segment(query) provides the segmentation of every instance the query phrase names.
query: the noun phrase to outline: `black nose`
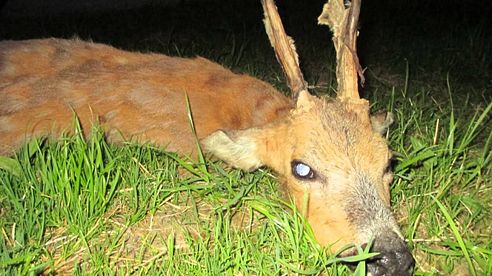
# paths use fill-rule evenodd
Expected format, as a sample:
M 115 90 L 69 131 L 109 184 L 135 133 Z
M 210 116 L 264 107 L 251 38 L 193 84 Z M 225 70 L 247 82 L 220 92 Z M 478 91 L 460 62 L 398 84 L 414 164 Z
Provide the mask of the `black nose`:
M 404 240 L 401 239 L 397 234 L 391 231 L 375 239 L 371 252 L 376 252 L 381 253 L 372 259 L 367 261 L 367 268 L 369 273 L 373 276 L 384 276 L 382 275 L 391 276 L 393 275 L 398 276 L 402 276 L 413 275 L 413 270 L 415 262 Z

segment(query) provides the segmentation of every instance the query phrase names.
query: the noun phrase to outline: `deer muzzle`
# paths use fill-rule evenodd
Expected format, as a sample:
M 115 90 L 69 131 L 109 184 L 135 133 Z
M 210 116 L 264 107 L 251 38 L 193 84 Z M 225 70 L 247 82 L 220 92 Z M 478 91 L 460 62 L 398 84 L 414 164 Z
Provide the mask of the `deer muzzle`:
M 350 199 L 345 209 L 351 223 L 358 231 L 359 242 L 367 242 L 372 239 L 373 241 L 371 251 L 380 253 L 371 259 L 367 260 L 367 268 L 371 276 L 396 275 L 401 276 L 412 275 L 414 266 L 414 259 L 405 241 L 400 233 L 399 228 L 389 207 L 378 194 L 372 182 L 367 177 L 360 177 L 351 193 Z

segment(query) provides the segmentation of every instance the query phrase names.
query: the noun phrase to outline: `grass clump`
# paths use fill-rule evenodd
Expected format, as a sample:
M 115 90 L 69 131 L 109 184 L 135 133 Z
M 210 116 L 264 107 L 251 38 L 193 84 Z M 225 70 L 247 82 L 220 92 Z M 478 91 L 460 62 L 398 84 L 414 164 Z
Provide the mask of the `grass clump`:
M 297 212 L 289 212 L 291 205 L 278 199 L 277 183 L 267 170 L 246 174 L 237 170 L 225 170 L 220 163 L 197 164 L 151 147 L 130 144 L 117 147 L 107 145 L 100 130 L 94 129 L 90 139 L 85 140 L 78 127 L 73 136 L 63 138 L 56 142 L 35 139 L 28 144 L 13 158 L 6 158 L 16 169 L 4 166 L 0 173 L 0 199 L 2 215 L 0 222 L 1 270 L 7 274 L 50 273 L 110 273 L 116 270 L 127 273 L 227 274 L 252 273 L 256 274 L 293 272 L 315 274 L 325 271 L 348 272 L 347 267 L 336 263 L 355 260 L 334 259 L 316 243 L 307 225 Z M 369 257 L 361 255 L 358 260 Z

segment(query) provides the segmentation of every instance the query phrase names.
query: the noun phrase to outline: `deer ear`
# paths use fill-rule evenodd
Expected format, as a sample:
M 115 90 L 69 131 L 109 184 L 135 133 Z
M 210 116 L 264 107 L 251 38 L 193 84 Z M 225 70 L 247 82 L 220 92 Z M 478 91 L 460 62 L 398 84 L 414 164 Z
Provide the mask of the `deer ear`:
M 232 166 L 247 171 L 251 171 L 257 169 L 263 165 L 258 156 L 257 149 L 258 138 L 254 134 L 254 129 L 248 129 L 246 130 L 231 131 L 227 132 L 222 130 L 218 130 L 201 140 L 201 143 L 205 151 L 211 153 L 216 157 L 226 162 Z
M 372 113 L 370 117 L 373 131 L 383 135 L 385 134 L 389 127 L 394 121 L 394 117 L 393 113 L 389 112 L 381 111 L 380 112 Z

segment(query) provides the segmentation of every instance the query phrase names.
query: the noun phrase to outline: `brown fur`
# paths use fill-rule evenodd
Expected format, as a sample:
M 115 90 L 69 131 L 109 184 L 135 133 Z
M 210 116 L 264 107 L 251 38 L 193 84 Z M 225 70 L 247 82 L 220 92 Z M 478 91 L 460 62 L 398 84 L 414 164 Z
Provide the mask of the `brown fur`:
M 368 104 L 365 100 L 320 99 L 301 91 L 296 104 L 266 83 L 245 75 L 238 75 L 204 58 L 186 59 L 155 54 L 128 53 L 108 46 L 74 40 L 45 39 L 47 40 L 10 41 L 0 42 L 0 154 L 12 154 L 29 138 L 41 136 L 57 137 L 72 126 L 73 112 L 77 115 L 86 134 L 94 122 L 101 124 L 110 143 L 125 139 L 152 143 L 183 154 L 192 154 L 195 149 L 195 140 L 189 128 L 185 95 L 189 97 L 197 134 L 205 150 L 241 169 L 253 170 L 261 166 L 269 166 L 282 177 L 286 189 L 306 215 L 319 242 L 332 245 L 333 250 L 347 243 L 364 243 L 384 229 L 400 233 L 392 216 L 372 216 L 370 212 L 389 214 L 389 185 L 392 174 L 385 170 L 391 154 L 383 138 L 372 130 Z M 316 171 L 316 179 L 300 180 L 292 175 L 291 160 L 301 160 Z M 364 198 L 371 198 L 370 202 L 364 202 Z M 362 220 L 357 216 L 367 216 Z
M 188 123 L 185 95 L 189 97 L 199 139 L 205 137 L 217 129 L 243 129 L 264 124 L 286 114 L 292 105 L 290 100 L 265 83 L 245 75 L 237 75 L 219 65 L 202 58 L 186 59 L 154 54 L 129 53 L 104 45 L 72 40 L 47 39 L 47 40 L 7 41 L 0 43 L 0 138 L 0 154 L 11 154 L 30 137 L 48 135 L 58 137 L 63 130 L 68 130 L 72 124 L 74 110 L 86 131 L 90 130 L 91 122 L 98 120 L 106 131 L 111 142 L 127 139 L 145 142 L 149 141 L 173 151 L 191 153 L 196 147 Z M 120 138 L 119 131 L 125 136 Z

